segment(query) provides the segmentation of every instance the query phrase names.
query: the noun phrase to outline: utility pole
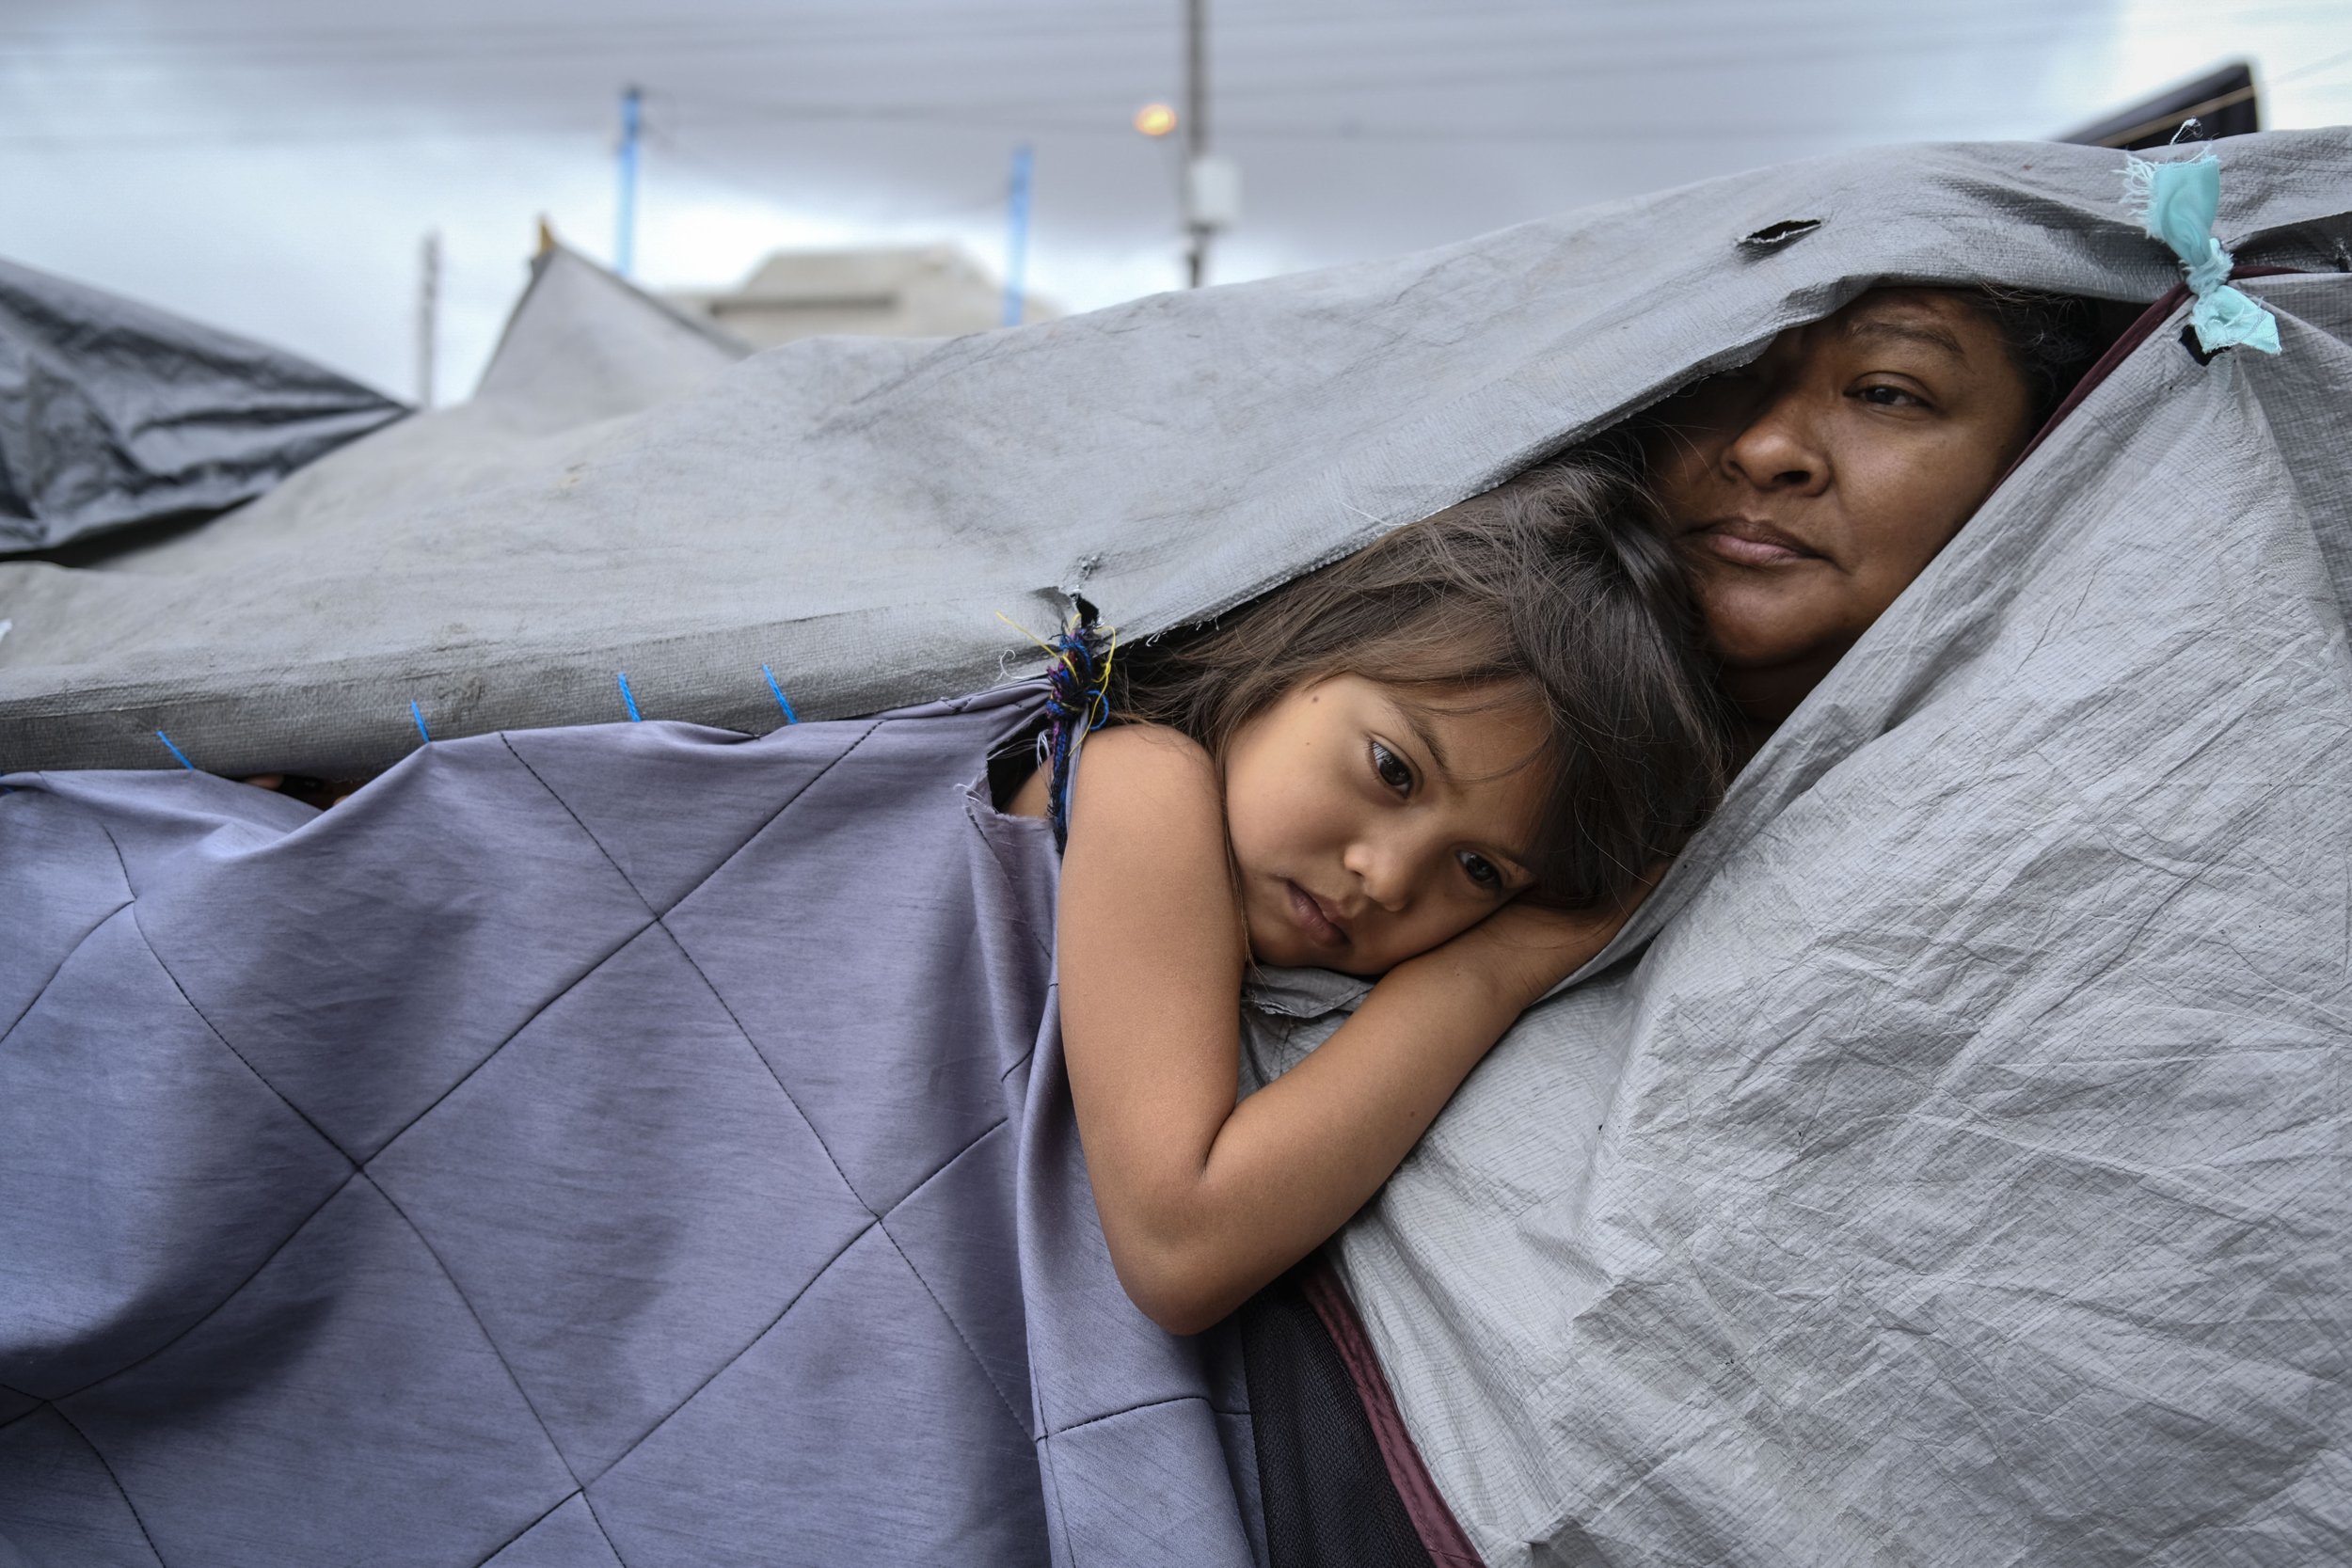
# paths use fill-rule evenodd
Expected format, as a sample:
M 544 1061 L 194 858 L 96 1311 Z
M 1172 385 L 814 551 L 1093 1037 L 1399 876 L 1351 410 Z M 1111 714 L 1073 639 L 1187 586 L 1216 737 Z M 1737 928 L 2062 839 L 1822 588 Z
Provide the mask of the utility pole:
M 421 274 L 417 318 L 417 404 L 421 410 L 429 410 L 435 405 L 437 309 L 441 274 L 441 244 L 438 230 L 427 232 L 421 248 Z
M 632 271 L 637 180 L 642 113 L 642 91 L 633 84 L 624 88 L 621 103 L 621 134 L 618 150 L 618 186 L 613 271 L 625 279 Z
M 1206 281 L 1210 244 L 1216 233 L 1238 222 L 1240 206 L 1240 177 L 1235 164 L 1210 151 L 1207 66 L 1207 0 L 1185 0 L 1185 163 L 1184 183 L 1184 218 L 1188 234 L 1187 286 L 1199 288 Z
M 1022 325 L 1025 308 L 1025 264 L 1029 228 L 1033 169 L 1033 148 L 1025 143 L 1016 147 L 1013 153 L 1008 204 L 1008 234 L 1002 316 L 1002 325 L 1009 326 Z
M 1186 155 L 1185 184 L 1186 223 L 1190 240 L 1187 256 L 1188 287 L 1199 288 L 1204 283 L 1212 230 L 1200 221 L 1193 193 L 1196 172 L 1208 151 L 1208 97 L 1206 35 L 1206 0 L 1185 0 L 1185 107 L 1184 117 Z

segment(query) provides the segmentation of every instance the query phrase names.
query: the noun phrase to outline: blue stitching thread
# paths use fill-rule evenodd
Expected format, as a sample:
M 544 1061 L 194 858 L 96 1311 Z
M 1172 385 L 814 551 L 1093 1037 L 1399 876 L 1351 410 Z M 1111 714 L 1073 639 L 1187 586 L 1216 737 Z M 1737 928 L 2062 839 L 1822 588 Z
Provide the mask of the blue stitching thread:
M 168 737 L 163 730 L 159 729 L 155 733 L 158 738 L 177 760 L 187 769 L 193 771 L 197 770 L 193 763 Z
M 417 702 L 412 699 L 410 705 L 413 719 L 421 741 L 430 744 L 430 736 Z
M 631 721 L 641 721 L 642 717 L 627 678 L 625 673 L 615 673 L 618 686 Z
M 797 717 L 772 670 L 764 662 L 761 668 L 771 689 L 784 714 L 787 724 L 797 723 Z

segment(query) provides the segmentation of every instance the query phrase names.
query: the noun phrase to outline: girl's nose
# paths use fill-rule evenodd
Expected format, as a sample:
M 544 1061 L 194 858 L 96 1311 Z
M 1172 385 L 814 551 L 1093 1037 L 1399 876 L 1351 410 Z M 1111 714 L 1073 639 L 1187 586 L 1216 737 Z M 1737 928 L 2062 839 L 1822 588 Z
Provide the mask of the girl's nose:
M 1414 879 L 1413 857 L 1406 847 L 1366 836 L 1353 842 L 1342 858 L 1344 868 L 1357 877 L 1368 901 L 1390 913 L 1400 913 L 1409 901 Z
M 1779 388 L 1757 407 L 1749 421 L 1725 449 L 1724 465 L 1730 472 L 1758 490 L 1816 493 L 1825 485 L 1830 471 L 1817 425 L 1818 417 L 1802 387 Z

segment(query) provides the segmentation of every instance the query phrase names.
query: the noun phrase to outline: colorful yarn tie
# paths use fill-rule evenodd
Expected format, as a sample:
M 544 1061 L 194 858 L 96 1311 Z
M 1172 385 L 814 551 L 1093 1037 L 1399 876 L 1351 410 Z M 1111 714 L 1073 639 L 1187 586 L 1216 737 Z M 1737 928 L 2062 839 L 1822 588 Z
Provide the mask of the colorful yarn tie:
M 1048 816 L 1057 849 L 1066 848 L 1075 760 L 1085 736 L 1103 726 L 1109 717 L 1108 685 L 1117 652 L 1116 630 L 1098 627 L 1089 615 L 1074 614 L 1059 636 L 1048 641 L 999 614 L 1001 618 L 1039 644 L 1050 657 L 1045 671 L 1047 724 L 1037 742 L 1038 766 L 1047 770 L 1049 782 Z

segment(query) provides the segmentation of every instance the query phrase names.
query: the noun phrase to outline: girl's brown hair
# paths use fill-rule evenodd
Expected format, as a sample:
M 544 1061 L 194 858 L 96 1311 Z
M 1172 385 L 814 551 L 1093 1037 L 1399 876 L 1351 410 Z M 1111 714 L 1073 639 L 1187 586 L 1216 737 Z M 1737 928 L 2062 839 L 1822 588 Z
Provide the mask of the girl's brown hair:
M 1454 712 L 1532 699 L 1547 715 L 1550 740 L 1535 762 L 1551 770 L 1548 802 L 1532 853 L 1533 900 L 1571 910 L 1611 903 L 1630 894 L 1647 871 L 1680 849 L 1722 793 L 1729 752 L 1708 668 L 1700 653 L 1695 611 L 1643 492 L 1613 467 L 1587 461 L 1549 465 L 1388 535 L 1351 556 L 1278 589 L 1204 629 L 1120 652 L 1112 704 L 1122 718 L 1176 728 L 1219 757 L 1241 728 L 1294 688 L 1339 673 L 1362 675 Z

